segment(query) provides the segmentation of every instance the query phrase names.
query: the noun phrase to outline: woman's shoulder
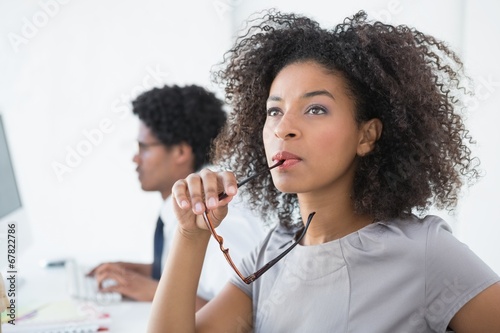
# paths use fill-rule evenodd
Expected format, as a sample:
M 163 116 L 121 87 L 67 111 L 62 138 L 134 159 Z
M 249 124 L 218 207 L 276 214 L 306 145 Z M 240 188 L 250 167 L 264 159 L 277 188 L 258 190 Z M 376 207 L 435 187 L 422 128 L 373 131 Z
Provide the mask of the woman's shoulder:
M 444 235 L 452 235 L 452 229 L 446 221 L 440 217 L 435 215 L 428 215 L 421 217 L 414 215 L 406 215 L 408 216 L 382 221 L 376 222 L 379 228 L 378 232 L 382 233 L 388 236 L 402 236 L 411 240 L 419 240 L 417 239 L 427 240 L 429 236 Z
M 426 244 L 429 237 L 441 237 L 442 235 L 454 237 L 450 226 L 445 220 L 438 216 L 432 215 L 421 217 L 414 215 L 408 215 L 403 217 L 374 222 L 370 225 L 359 230 L 340 239 L 341 242 L 355 243 L 360 242 L 367 244 L 391 241 L 396 245 L 399 241 L 404 243 L 411 242 L 418 242 Z M 281 224 L 277 224 L 269 232 L 263 243 L 263 248 L 270 249 L 277 247 L 281 247 L 285 244 L 291 241 L 300 229 L 300 226 L 289 227 Z
M 464 274 L 465 276 L 472 267 L 476 271 L 486 272 L 487 275 L 492 273 L 488 266 L 464 243 L 452 234 L 451 228 L 447 222 L 438 216 L 430 215 L 424 217 L 410 216 L 407 218 L 382 223 L 386 235 L 390 235 L 392 241 L 390 247 L 394 246 L 398 248 L 402 251 L 415 251 L 412 255 L 420 257 L 425 263 L 428 272 L 435 274 L 448 271 L 458 276 L 457 268 L 462 267 L 466 267 Z
M 429 256 L 436 252 L 442 252 L 443 248 L 456 247 L 460 247 L 461 243 L 452 235 L 450 226 L 440 217 L 431 215 L 423 217 L 418 217 L 414 215 L 408 215 L 406 217 L 375 222 L 340 240 L 348 261 L 355 262 L 362 261 L 367 257 L 376 257 L 379 262 L 386 262 L 391 265 L 396 262 L 403 264 L 407 262 L 419 263 L 423 266 Z

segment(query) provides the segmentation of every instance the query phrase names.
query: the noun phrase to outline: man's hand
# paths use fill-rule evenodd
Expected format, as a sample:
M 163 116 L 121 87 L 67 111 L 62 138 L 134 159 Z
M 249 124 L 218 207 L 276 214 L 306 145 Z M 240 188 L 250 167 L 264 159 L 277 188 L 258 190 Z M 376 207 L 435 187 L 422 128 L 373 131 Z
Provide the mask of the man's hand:
M 151 276 L 152 272 L 152 264 L 133 263 L 129 262 L 110 262 L 108 263 L 103 263 L 97 266 L 91 270 L 88 274 L 90 276 L 94 276 L 96 271 L 106 271 L 110 265 L 113 266 L 118 266 L 123 268 L 124 269 L 133 271 L 146 276 Z
M 151 264 L 113 263 L 106 263 L 98 266 L 91 271 L 89 275 L 94 276 L 103 292 L 117 292 L 128 298 L 139 301 L 146 301 L 151 302 L 153 298 L 159 282 L 151 278 Z M 103 288 L 103 282 L 108 281 L 113 280 L 110 286 Z

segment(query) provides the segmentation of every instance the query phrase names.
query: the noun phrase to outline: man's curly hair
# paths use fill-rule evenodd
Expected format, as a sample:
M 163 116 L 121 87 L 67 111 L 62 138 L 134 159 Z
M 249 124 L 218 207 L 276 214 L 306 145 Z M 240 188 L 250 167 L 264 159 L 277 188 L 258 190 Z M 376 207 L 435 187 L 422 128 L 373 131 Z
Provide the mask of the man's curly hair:
M 182 87 L 174 85 L 160 88 L 154 88 L 138 96 L 132 103 L 133 111 L 139 118 L 166 147 L 179 144 L 184 142 L 191 146 L 195 157 L 194 170 L 198 170 L 209 162 L 210 147 L 213 140 L 220 132 L 226 121 L 226 113 L 223 109 L 223 103 L 214 94 L 199 86 L 191 85 Z
M 458 112 L 464 107 L 461 100 L 468 91 L 463 87 L 462 62 L 443 42 L 407 26 L 394 26 L 368 20 L 363 10 L 330 30 L 323 29 L 313 20 L 296 14 L 285 14 L 271 10 L 257 21 L 253 20 L 247 33 L 237 39 L 234 47 L 226 53 L 223 64 L 224 68 L 214 73 L 214 79 L 225 86 L 227 101 L 233 108 L 223 132 L 215 142 L 214 153 L 215 159 L 235 171 L 239 178 L 267 167 L 262 135 L 262 131 L 266 118 L 266 103 L 273 80 L 285 66 L 296 62 L 315 61 L 333 74 L 342 74 L 356 106 L 356 119 L 358 123 L 374 118 L 380 119 L 383 124 L 383 132 L 372 152 L 358 159 L 352 196 L 356 213 L 369 214 L 380 220 L 399 217 L 416 210 L 423 212 L 433 203 L 439 208 L 452 209 L 456 204 L 464 179 L 474 180 L 478 175 L 468 144 L 473 143 Z M 263 217 L 269 217 L 269 213 L 276 213 L 284 225 L 293 225 L 292 215 L 297 205 L 297 195 L 280 193 L 273 184 L 268 172 L 255 180 L 245 190 L 253 207 L 259 209 Z

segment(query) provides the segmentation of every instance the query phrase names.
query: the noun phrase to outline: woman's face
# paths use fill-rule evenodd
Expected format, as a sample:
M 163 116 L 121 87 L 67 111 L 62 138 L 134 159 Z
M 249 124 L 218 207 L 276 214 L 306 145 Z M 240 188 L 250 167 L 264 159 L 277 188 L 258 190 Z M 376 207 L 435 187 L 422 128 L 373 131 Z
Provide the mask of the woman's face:
M 361 132 L 355 120 L 355 104 L 348 92 L 344 79 L 341 75 L 331 74 L 314 61 L 289 64 L 281 70 L 272 83 L 267 104 L 267 116 L 263 131 L 263 138 L 269 166 L 282 159 L 286 161 L 281 166 L 272 170 L 274 184 L 280 191 L 290 193 L 305 193 L 315 191 L 330 191 L 334 189 L 350 192 L 354 175 L 355 159 L 361 136 Z

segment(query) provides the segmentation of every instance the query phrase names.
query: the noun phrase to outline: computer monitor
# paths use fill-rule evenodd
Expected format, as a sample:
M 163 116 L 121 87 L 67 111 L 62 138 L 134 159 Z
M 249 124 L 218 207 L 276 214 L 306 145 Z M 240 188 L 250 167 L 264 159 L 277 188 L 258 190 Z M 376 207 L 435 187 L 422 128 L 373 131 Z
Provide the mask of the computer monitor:
M 32 237 L 26 212 L 22 202 L 17 180 L 15 174 L 15 170 L 9 149 L 7 127 L 0 113 L 0 272 L 4 273 L 10 270 L 18 271 L 19 258 L 24 251 L 28 248 L 32 241 Z

